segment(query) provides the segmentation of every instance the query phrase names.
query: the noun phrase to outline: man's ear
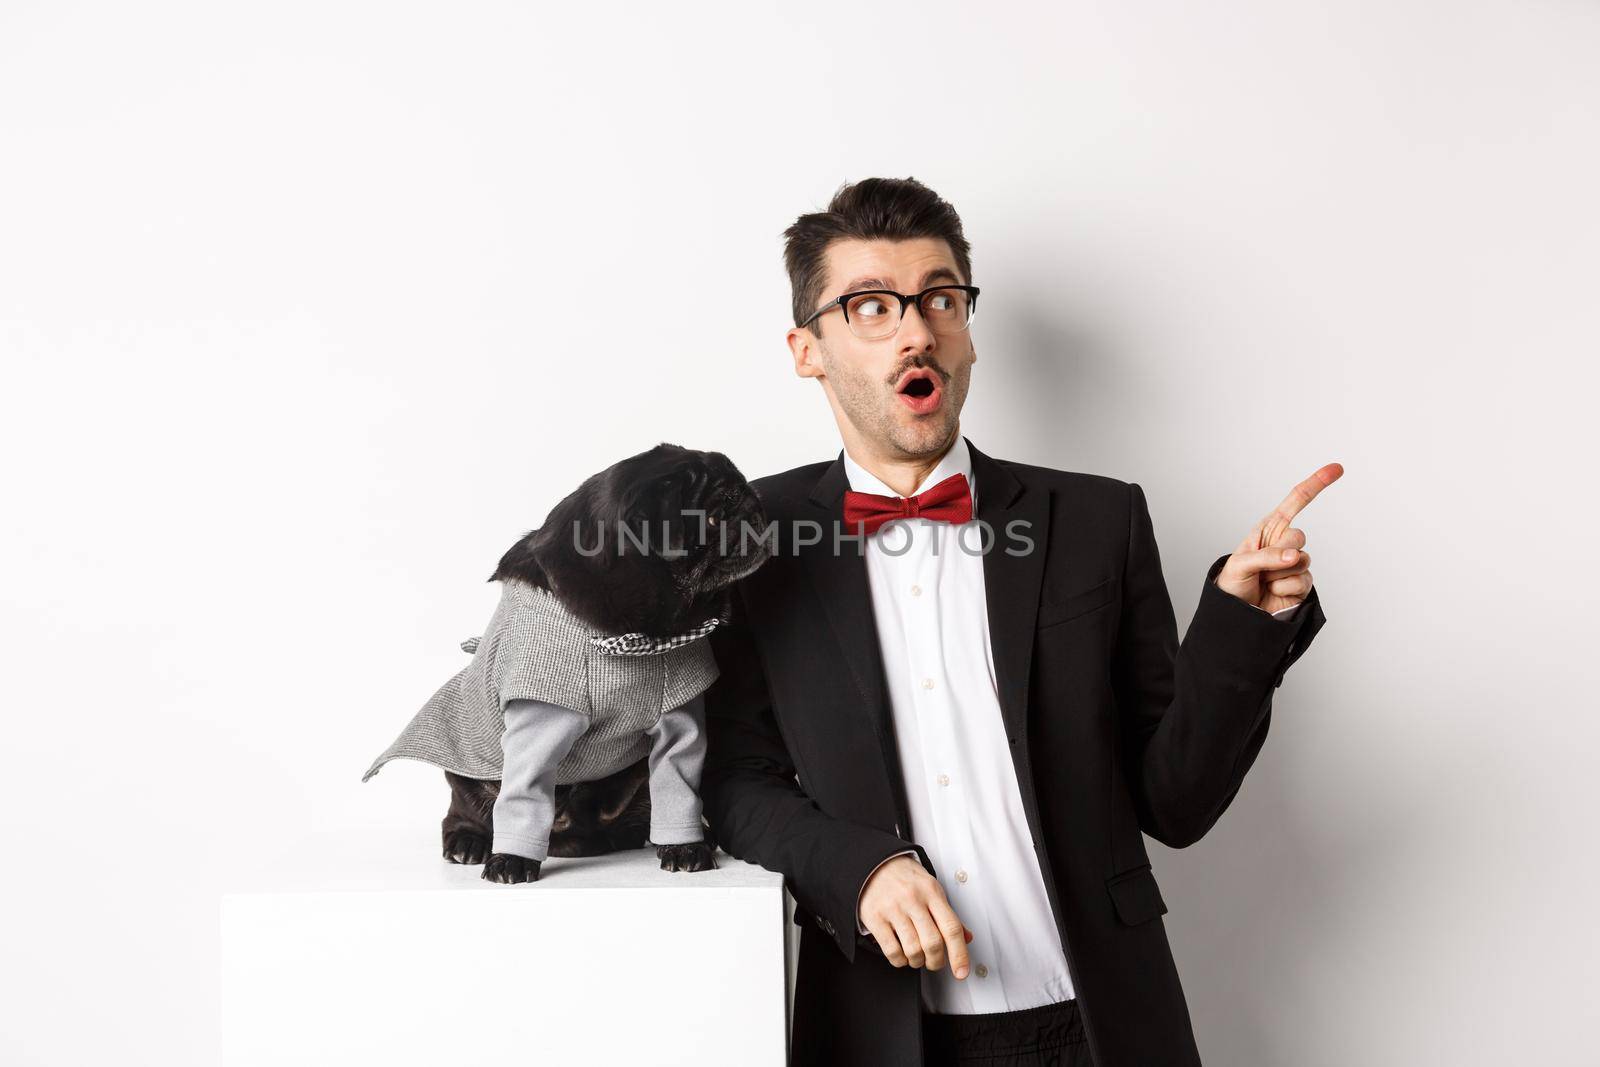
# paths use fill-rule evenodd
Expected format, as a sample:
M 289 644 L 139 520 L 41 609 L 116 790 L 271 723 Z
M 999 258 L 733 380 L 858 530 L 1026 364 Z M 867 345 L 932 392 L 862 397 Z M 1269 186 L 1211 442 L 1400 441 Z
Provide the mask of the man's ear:
M 786 340 L 791 350 L 797 376 L 805 378 L 816 378 L 824 376 L 819 357 L 820 340 L 808 327 L 796 327 L 790 329 L 786 335 Z

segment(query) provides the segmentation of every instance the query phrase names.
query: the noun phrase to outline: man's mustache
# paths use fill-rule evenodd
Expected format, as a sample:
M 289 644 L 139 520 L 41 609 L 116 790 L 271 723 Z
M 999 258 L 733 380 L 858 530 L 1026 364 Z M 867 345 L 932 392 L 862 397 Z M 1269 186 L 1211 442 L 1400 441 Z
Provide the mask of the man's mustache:
M 942 383 L 948 383 L 952 375 L 939 365 L 936 361 L 929 359 L 920 359 L 901 366 L 885 381 L 891 389 L 897 384 L 903 375 L 912 369 L 925 369 L 931 371 L 940 378 Z

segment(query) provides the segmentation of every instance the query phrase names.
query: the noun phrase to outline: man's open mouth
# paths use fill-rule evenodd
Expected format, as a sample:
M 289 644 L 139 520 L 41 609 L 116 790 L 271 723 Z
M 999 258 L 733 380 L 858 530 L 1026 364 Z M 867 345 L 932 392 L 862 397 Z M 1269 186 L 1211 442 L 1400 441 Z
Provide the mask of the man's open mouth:
M 938 409 L 942 399 L 942 383 L 937 375 L 931 370 L 924 368 L 914 368 L 903 375 L 898 384 L 897 395 L 915 414 L 927 414 Z

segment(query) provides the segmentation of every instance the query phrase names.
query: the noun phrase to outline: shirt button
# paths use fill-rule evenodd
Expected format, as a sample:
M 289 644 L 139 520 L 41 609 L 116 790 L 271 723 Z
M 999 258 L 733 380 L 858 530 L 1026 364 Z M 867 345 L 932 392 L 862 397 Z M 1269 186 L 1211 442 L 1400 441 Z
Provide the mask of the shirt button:
M 975 969 L 976 975 L 981 978 L 987 977 L 988 969 L 985 964 L 978 964 Z
M 922 688 L 927 689 L 933 688 L 934 683 L 932 678 L 926 677 L 922 679 L 921 684 Z
M 958 882 L 965 883 L 968 879 L 968 873 L 963 869 L 956 871 L 956 878 Z
M 936 781 L 942 786 L 947 786 L 949 783 L 949 776 L 946 774 L 939 774 Z
M 913 584 L 910 588 L 910 592 L 912 596 L 920 596 L 922 592 L 920 585 Z

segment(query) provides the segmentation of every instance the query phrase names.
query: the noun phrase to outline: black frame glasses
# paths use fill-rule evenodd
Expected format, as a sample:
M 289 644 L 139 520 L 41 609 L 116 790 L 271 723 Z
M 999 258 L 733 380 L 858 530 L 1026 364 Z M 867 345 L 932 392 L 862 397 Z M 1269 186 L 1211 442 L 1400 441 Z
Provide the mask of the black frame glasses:
M 801 324 L 802 328 L 807 327 L 821 315 L 837 306 L 845 318 L 847 325 L 854 334 L 856 329 L 850 323 L 847 301 L 863 295 L 879 295 L 897 298 L 900 303 L 895 329 L 881 336 L 862 339 L 883 339 L 894 335 L 903 321 L 906 306 L 915 302 L 921 315 L 935 333 L 949 333 L 958 334 L 966 331 L 975 315 L 979 287 L 967 285 L 941 284 L 929 287 L 913 295 L 902 294 L 896 291 L 880 289 L 858 290 L 843 294 L 819 308 Z M 923 299 L 931 293 L 951 289 L 964 291 L 968 297 L 968 313 L 966 322 L 956 331 L 941 331 L 934 328 L 922 304 Z

